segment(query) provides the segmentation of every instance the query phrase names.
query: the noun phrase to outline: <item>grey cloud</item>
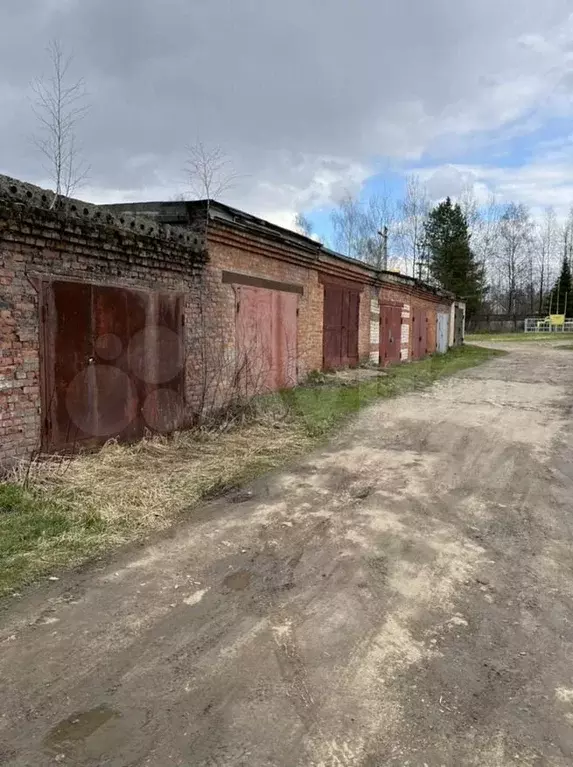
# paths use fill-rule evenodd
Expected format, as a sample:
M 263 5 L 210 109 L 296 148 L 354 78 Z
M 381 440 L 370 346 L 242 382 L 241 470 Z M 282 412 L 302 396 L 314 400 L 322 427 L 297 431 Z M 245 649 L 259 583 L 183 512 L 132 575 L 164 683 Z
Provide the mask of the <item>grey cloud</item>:
M 26 138 L 35 128 L 26 93 L 30 80 L 45 69 L 44 45 L 56 35 L 75 56 L 75 72 L 87 80 L 93 108 L 81 127 L 81 140 L 92 168 L 90 186 L 102 190 L 128 190 L 142 197 L 160 187 L 173 190 L 180 184 L 184 145 L 198 136 L 222 146 L 232 157 L 243 178 L 232 199 L 272 209 L 305 200 L 314 204 L 358 181 L 361 167 L 372 166 L 377 156 L 410 157 L 429 151 L 452 126 L 452 114 L 462 114 L 464 127 L 489 122 L 495 127 L 497 111 L 489 106 L 488 90 L 538 54 L 519 45 L 518 40 L 531 33 L 544 36 L 569 16 L 564 0 L 480 0 L 459 0 L 454 8 L 449 0 L 352 0 L 179 0 L 123 0 L 115 3 L 93 0 L 4 0 L 0 9 L 0 138 L 2 170 L 33 181 L 44 178 L 37 158 Z

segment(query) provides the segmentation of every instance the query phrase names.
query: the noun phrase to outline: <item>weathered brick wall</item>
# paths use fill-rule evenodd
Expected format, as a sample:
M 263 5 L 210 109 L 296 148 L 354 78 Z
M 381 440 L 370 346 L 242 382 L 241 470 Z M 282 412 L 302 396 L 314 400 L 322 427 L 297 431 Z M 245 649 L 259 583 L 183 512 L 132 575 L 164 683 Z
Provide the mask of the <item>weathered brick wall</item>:
M 430 313 L 432 318 L 431 322 L 435 323 L 436 312 L 443 311 L 447 314 L 450 310 L 449 305 L 445 299 L 429 291 L 409 285 L 400 286 L 395 284 L 386 284 L 380 289 L 380 303 L 388 303 L 402 306 L 402 324 L 401 357 L 402 361 L 408 361 L 412 356 L 412 308 L 420 308 Z M 433 338 L 435 344 L 435 332 Z
M 411 283 L 376 285 L 377 276 L 367 267 L 322 253 L 315 243 L 301 241 L 227 222 L 210 222 L 206 229 L 203 218 L 196 227 L 163 226 L 143 213 L 110 213 L 79 201 L 63 200 L 51 211 L 49 194 L 0 176 L 0 466 L 41 448 L 41 327 L 39 290 L 46 280 L 62 279 L 151 291 L 175 292 L 184 294 L 186 417 L 225 403 L 232 394 L 236 376 L 236 285 L 222 280 L 225 271 L 302 287 L 298 300 L 296 364 L 299 382 L 310 372 L 323 368 L 323 342 L 324 278 L 337 280 L 361 290 L 359 310 L 359 357 L 366 361 L 372 351 L 373 304 L 393 302 L 403 307 L 403 359 L 409 359 L 409 332 L 412 306 L 449 311 L 449 303 Z
M 360 294 L 359 315 L 359 357 L 361 362 L 367 362 L 370 358 L 371 344 L 370 340 L 371 328 L 371 291 L 367 285 Z
M 379 292 L 379 296 L 380 304 L 392 304 L 401 307 L 402 311 L 401 341 L 400 346 L 400 357 L 402 362 L 409 361 L 411 354 L 411 306 L 412 296 L 407 288 L 401 289 L 395 286 L 384 285 Z
M 380 358 L 380 289 L 376 286 L 369 286 L 364 293 L 363 299 L 365 303 L 368 302 L 369 308 L 369 361 L 375 364 L 379 364 Z
M 222 275 L 224 271 L 236 272 L 255 277 L 302 286 L 303 293 L 298 298 L 297 355 L 298 380 L 302 380 L 310 371 L 321 369 L 323 354 L 323 308 L 324 292 L 316 270 L 294 260 L 283 260 L 285 255 L 280 248 L 265 248 L 265 242 L 251 236 L 232 237 L 225 232 L 215 230 L 208 238 L 209 260 L 205 273 L 210 310 L 209 325 L 213 325 L 222 335 L 227 356 L 231 359 L 235 349 L 235 325 L 236 303 L 235 285 L 222 283 Z
M 188 248 L 170 240 L 117 229 L 93 220 L 76 220 L 65 211 L 54 211 L 31 207 L 0 199 L 0 466 L 27 455 L 41 446 L 40 334 L 39 287 L 42 280 L 50 277 L 146 289 L 158 288 L 186 293 L 186 328 L 194 327 L 191 321 L 196 303 L 197 283 L 193 266 L 196 255 Z

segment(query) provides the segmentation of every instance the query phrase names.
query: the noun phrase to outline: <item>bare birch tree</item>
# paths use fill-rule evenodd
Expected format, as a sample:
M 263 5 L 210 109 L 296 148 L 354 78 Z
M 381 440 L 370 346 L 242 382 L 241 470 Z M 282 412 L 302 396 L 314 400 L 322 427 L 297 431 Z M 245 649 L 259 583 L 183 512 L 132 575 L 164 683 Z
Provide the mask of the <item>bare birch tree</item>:
M 430 200 L 425 186 L 417 175 L 411 175 L 407 178 L 405 195 L 400 204 L 402 219 L 400 225 L 400 237 L 403 254 L 407 264 L 411 267 L 412 275 L 419 278 L 423 276 L 425 261 L 425 248 L 424 244 L 425 236 L 424 224 L 427 218 L 430 207 Z
M 33 140 L 45 159 L 46 164 L 45 168 L 54 184 L 55 195 L 50 207 L 55 206 L 59 196 L 70 196 L 73 192 L 85 179 L 89 170 L 81 158 L 76 132 L 78 124 L 84 117 L 90 106 L 86 103 L 87 95 L 84 79 L 72 80 L 71 75 L 72 56 L 65 54 L 59 41 L 53 40 L 48 46 L 47 51 L 50 61 L 50 75 L 32 81 L 33 109 L 39 124 L 39 131 Z
M 548 290 L 548 286 L 550 282 L 551 268 L 556 255 L 557 240 L 559 232 L 555 211 L 552 207 L 548 207 L 544 212 L 544 216 L 538 227 L 536 241 L 536 246 L 535 251 L 537 264 L 538 300 L 537 312 L 541 315 L 543 312 L 545 295 Z
M 359 201 L 347 192 L 339 203 L 338 208 L 332 212 L 331 217 L 335 246 L 342 252 L 348 256 L 356 258 L 359 257 L 360 247 L 360 243 L 363 232 L 363 215 Z
M 507 315 L 514 315 L 516 312 L 518 296 L 524 285 L 525 280 L 532 279 L 531 270 L 532 225 L 528 209 L 524 204 L 509 203 L 506 207 L 500 221 L 500 247 L 498 253 L 500 273 L 503 279 L 503 285 L 505 297 L 505 310 Z
M 470 183 L 465 185 L 460 194 L 458 200 L 460 206 L 467 223 L 469 232 L 473 236 L 480 226 L 482 217 L 480 207 L 475 194 L 474 185 Z
M 384 189 L 380 192 L 372 195 L 368 200 L 360 220 L 361 226 L 361 234 L 359 248 L 359 257 L 379 270 L 388 268 L 389 250 L 389 243 L 393 241 L 396 230 L 396 222 L 397 216 L 396 207 L 387 189 Z
M 493 267 L 499 245 L 500 229 L 500 208 L 494 195 L 491 195 L 486 205 L 480 208 L 470 215 L 468 222 L 472 239 L 472 248 L 478 260 L 488 269 Z
M 311 237 L 313 233 L 313 227 L 311 221 L 302 213 L 298 213 L 295 218 L 295 226 L 298 233 L 303 235 L 307 237 Z
M 210 147 L 203 142 L 199 140 L 192 144 L 188 145 L 186 149 L 187 155 L 185 170 L 192 193 L 199 199 L 213 200 L 219 198 L 225 193 L 232 189 L 239 177 L 234 169 L 230 158 L 219 145 Z

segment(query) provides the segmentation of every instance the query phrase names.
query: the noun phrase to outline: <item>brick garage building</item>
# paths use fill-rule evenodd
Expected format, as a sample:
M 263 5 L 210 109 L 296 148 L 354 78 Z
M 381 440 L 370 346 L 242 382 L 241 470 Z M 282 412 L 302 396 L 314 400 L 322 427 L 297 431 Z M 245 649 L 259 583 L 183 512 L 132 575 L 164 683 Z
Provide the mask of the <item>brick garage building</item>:
M 210 336 L 224 345 L 228 360 L 232 362 L 237 349 L 236 341 L 237 317 L 242 311 L 243 301 L 249 302 L 256 319 L 273 321 L 267 310 L 272 298 L 265 302 L 265 294 L 296 294 L 295 320 L 296 324 L 295 347 L 288 356 L 295 358 L 293 376 L 283 376 L 286 384 L 301 381 L 310 371 L 324 368 L 324 300 L 329 288 L 349 291 L 359 297 L 375 279 L 374 273 L 355 261 L 329 251 L 313 240 L 217 202 L 192 202 L 138 203 L 105 206 L 116 214 L 142 215 L 168 226 L 182 226 L 199 233 L 206 240 L 209 257 L 203 272 L 204 321 Z M 357 364 L 369 354 L 367 335 L 359 330 L 370 322 L 368 314 L 359 300 L 355 300 L 353 327 L 349 330 L 356 348 L 351 353 L 342 355 L 344 363 Z M 211 362 L 221 355 L 211 353 Z
M 334 252 L 312 240 L 220 203 L 200 201 L 133 203 L 105 206 L 116 214 L 120 212 L 151 217 L 161 224 L 182 226 L 201 233 L 207 243 L 209 258 L 204 275 L 207 286 L 202 294 L 210 296 L 210 303 L 223 327 L 216 329 L 230 339 L 230 354 L 235 348 L 237 293 L 231 286 L 250 285 L 273 291 L 299 290 L 296 363 L 296 379 L 301 380 L 311 370 L 355 364 L 369 360 L 379 363 L 381 345 L 387 337 L 379 328 L 384 307 L 399 307 L 399 352 L 392 362 L 416 359 L 437 351 L 437 314 L 449 315 L 454 296 L 412 278 L 392 272 L 376 270 L 363 263 Z M 334 349 L 330 348 L 328 336 L 344 335 L 348 330 L 348 336 Z M 209 322 L 217 326 L 214 317 Z
M 296 385 L 312 370 L 371 361 L 384 364 L 418 357 L 435 350 L 437 314 L 452 313 L 453 297 L 391 272 L 381 272 L 328 250 L 319 243 L 216 202 L 148 203 L 98 207 L 67 199 L 51 209 L 52 193 L 0 176 L 0 465 L 36 451 L 69 449 L 111 438 L 138 439 L 147 428 L 166 432 L 193 421 L 201 412 L 222 406 L 235 395 Z M 420 341 L 422 318 L 426 332 Z
M 177 368 L 166 382 L 153 372 L 154 363 L 172 365 L 165 355 L 178 359 L 178 327 L 172 327 L 179 319 L 192 328 L 197 304 L 198 273 L 206 257 L 205 245 L 196 234 L 186 231 L 167 230 L 141 218 L 118 217 L 76 201 L 67 201 L 56 209 L 48 209 L 53 195 L 9 179 L 0 178 L 0 464 L 6 464 L 39 449 L 54 450 L 101 440 L 116 434 L 132 439 L 144 434 L 146 417 L 163 429 L 162 419 L 178 419 L 186 397 L 184 371 Z M 146 328 L 159 311 L 167 318 L 163 337 L 145 338 Z M 138 375 L 128 376 L 128 366 Z M 146 355 L 140 352 L 145 343 Z
M 400 330 L 399 348 L 392 348 L 389 361 L 394 362 L 420 359 L 429 354 L 446 351 L 449 345 L 448 332 L 453 296 L 438 290 L 433 290 L 413 279 L 401 276 L 392 283 L 389 274 L 379 295 L 381 326 L 388 333 L 387 326 L 394 319 Z M 381 341 L 381 360 L 383 364 L 388 360 L 387 349 Z

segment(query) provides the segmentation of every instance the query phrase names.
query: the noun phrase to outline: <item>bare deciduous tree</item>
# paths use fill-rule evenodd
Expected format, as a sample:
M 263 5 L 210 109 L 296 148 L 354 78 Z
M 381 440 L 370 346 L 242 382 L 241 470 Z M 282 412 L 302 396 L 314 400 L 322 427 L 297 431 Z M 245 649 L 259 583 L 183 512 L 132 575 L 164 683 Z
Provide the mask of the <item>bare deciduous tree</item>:
M 500 221 L 500 247 L 498 253 L 500 273 L 505 296 L 505 310 L 507 315 L 515 315 L 518 293 L 523 284 L 524 280 L 532 280 L 531 258 L 532 252 L 532 224 L 529 211 L 525 205 L 521 204 L 509 203 L 506 207 Z
M 469 232 L 473 235 L 480 227 L 483 216 L 483 208 L 479 203 L 476 196 L 473 182 L 467 182 L 462 189 L 461 193 L 459 194 L 458 201 L 467 223 Z
M 476 208 L 475 212 L 471 212 L 468 223 L 472 239 L 472 248 L 478 260 L 488 268 L 492 266 L 496 256 L 499 245 L 500 211 L 500 207 L 497 202 L 495 196 L 491 195 L 486 205 Z
M 423 276 L 423 267 L 425 263 L 425 248 L 424 244 L 425 236 L 424 224 L 428 215 L 430 207 L 430 201 L 426 188 L 417 175 L 410 175 L 407 179 L 404 199 L 400 203 L 402 218 L 400 225 L 400 237 L 404 257 L 407 264 L 411 265 L 412 275 L 419 278 Z
M 185 170 L 191 190 L 198 199 L 212 200 L 220 197 L 234 186 L 238 178 L 228 155 L 218 146 L 209 147 L 201 141 L 196 141 L 195 143 L 187 146 L 187 160 L 185 166 Z
M 542 315 L 543 311 L 545 294 L 550 280 L 551 265 L 555 261 L 558 232 L 558 226 L 555 212 L 553 208 L 547 207 L 542 220 L 538 226 L 537 230 L 535 254 L 537 262 L 538 282 L 538 313 Z
M 332 212 L 331 217 L 335 246 L 348 256 L 357 258 L 359 255 L 360 242 L 363 230 L 362 217 L 363 216 L 359 201 L 350 194 L 350 192 L 346 192 L 344 196 L 340 201 L 337 209 Z
M 77 126 L 88 110 L 86 87 L 83 78 L 76 80 L 70 80 L 70 70 L 73 60 L 71 56 L 65 54 L 59 41 L 53 40 L 47 48 L 50 61 L 50 75 L 32 81 L 32 89 L 34 94 L 33 109 L 39 123 L 39 133 L 34 138 L 34 142 L 43 155 L 47 164 L 46 169 L 55 187 L 55 195 L 50 207 L 54 206 L 61 195 L 70 196 L 86 177 L 89 169 L 81 160 L 76 133 Z
M 307 237 L 311 237 L 313 233 L 313 227 L 311 221 L 302 213 L 298 213 L 295 218 L 295 225 L 297 232 Z
M 397 208 L 389 191 L 384 188 L 379 192 L 372 194 L 364 203 L 347 192 L 331 216 L 335 246 L 349 256 L 362 260 L 378 269 L 387 268 L 390 251 L 390 243 L 394 243 L 398 236 L 399 226 Z
M 360 258 L 378 269 L 384 269 L 388 268 L 389 248 L 389 242 L 394 235 L 397 214 L 395 205 L 388 190 L 384 188 L 381 192 L 374 194 L 369 198 L 364 212 L 361 219 L 362 233 L 360 247 Z

